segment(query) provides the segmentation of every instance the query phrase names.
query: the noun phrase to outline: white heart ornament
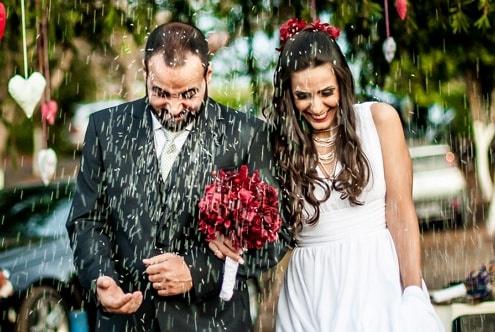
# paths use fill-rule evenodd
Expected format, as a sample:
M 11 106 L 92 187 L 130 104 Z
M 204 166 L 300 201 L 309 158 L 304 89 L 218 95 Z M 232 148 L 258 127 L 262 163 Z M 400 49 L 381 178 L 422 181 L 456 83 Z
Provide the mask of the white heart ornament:
M 38 152 L 37 163 L 38 161 L 38 168 L 40 176 L 44 184 L 48 185 L 53 178 L 55 174 L 57 165 L 57 158 L 56 154 L 54 150 L 50 148 L 46 149 L 43 149 Z
M 389 63 L 393 60 L 397 47 L 394 39 L 390 35 L 384 42 L 382 46 L 382 48 L 386 61 Z
M 28 79 L 24 79 L 21 75 L 16 75 L 9 80 L 8 89 L 9 92 L 12 97 L 19 105 L 23 110 L 28 118 L 32 116 L 35 108 L 39 101 L 40 101 L 46 85 L 46 81 L 42 74 L 38 72 L 34 72 Z

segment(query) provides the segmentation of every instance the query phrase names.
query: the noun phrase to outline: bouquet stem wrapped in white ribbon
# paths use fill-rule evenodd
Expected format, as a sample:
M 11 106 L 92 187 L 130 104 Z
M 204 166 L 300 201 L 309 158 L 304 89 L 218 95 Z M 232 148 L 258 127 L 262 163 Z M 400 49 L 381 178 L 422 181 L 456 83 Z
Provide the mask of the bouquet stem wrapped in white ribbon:
M 227 256 L 225 261 L 224 268 L 224 272 L 221 290 L 220 294 L 220 298 L 225 301 L 229 301 L 233 295 L 233 290 L 235 286 L 236 277 L 239 264 L 237 261 Z

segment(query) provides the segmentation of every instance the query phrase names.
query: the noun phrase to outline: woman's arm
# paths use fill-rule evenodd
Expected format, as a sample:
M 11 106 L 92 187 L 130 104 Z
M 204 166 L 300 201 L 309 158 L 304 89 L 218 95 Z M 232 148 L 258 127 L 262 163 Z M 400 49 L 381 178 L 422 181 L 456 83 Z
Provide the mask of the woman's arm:
M 400 120 L 396 110 L 389 105 L 382 103 L 376 103 L 371 106 L 372 115 L 379 136 L 383 158 L 386 187 L 386 222 L 392 236 L 398 256 L 402 284 L 403 288 L 414 285 L 421 287 L 421 263 L 419 229 L 417 218 L 412 197 L 412 165 Z

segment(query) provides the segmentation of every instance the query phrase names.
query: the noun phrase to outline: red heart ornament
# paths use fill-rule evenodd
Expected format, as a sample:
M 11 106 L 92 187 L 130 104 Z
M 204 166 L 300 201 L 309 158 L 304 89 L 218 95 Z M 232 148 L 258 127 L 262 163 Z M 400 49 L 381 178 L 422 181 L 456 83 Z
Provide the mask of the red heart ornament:
M 55 117 L 57 113 L 58 109 L 58 105 L 57 105 L 56 101 L 50 100 L 43 103 L 42 102 L 41 109 L 42 119 L 48 121 L 49 125 L 53 125 L 55 121 Z
M 396 0 L 395 4 L 397 12 L 401 20 L 403 20 L 406 18 L 407 12 L 407 0 Z
M 6 12 L 5 6 L 0 1 L 0 40 L 3 38 L 5 30 L 7 17 Z

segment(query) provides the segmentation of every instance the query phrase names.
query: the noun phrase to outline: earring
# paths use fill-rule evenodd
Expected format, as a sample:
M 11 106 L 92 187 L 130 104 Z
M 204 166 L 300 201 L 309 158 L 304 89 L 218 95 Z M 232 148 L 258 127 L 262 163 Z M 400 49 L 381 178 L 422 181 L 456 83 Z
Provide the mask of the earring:
M 343 110 L 338 104 L 337 120 L 337 126 L 340 126 L 342 123 L 343 114 Z

